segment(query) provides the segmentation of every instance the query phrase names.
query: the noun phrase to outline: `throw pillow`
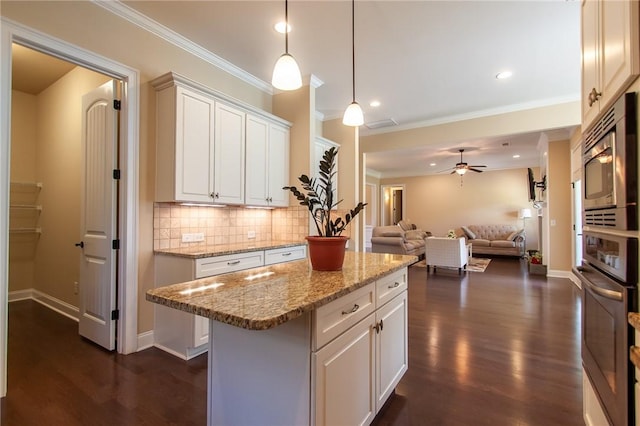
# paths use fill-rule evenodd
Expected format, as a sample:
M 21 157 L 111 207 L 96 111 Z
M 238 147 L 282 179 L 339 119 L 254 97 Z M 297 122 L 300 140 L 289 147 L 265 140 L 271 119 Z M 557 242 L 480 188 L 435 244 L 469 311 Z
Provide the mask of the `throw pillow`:
M 462 229 L 465 233 L 469 239 L 474 239 L 476 238 L 476 234 L 471 231 L 467 226 L 461 226 Z
M 513 241 L 520 235 L 524 232 L 524 229 L 520 229 L 511 233 L 507 238 L 507 240 L 512 241 Z

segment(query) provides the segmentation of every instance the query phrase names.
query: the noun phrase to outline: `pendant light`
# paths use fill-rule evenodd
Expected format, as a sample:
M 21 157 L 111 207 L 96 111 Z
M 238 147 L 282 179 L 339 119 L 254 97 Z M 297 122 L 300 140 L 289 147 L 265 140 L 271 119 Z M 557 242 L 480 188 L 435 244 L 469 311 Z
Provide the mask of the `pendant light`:
M 359 126 L 364 124 L 363 112 L 360 106 L 355 99 L 355 0 L 352 0 L 352 102 L 345 111 L 343 118 L 343 124 L 349 126 Z
M 296 61 L 288 52 L 288 34 L 289 30 L 288 17 L 288 0 L 285 0 L 285 53 L 279 57 L 274 67 L 272 79 L 272 85 L 278 89 L 283 90 L 296 90 L 302 86 L 302 82 L 300 70 Z

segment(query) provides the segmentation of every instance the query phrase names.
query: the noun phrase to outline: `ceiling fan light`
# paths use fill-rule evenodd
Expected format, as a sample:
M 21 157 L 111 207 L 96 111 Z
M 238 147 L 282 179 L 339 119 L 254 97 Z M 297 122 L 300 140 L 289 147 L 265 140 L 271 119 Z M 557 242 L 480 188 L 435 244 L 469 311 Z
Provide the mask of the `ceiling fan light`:
M 349 105 L 345 111 L 343 118 L 343 124 L 349 126 L 360 126 L 364 124 L 363 112 L 359 104 L 354 101 Z
M 296 90 L 302 86 L 302 82 L 300 70 L 296 61 L 290 54 L 286 53 L 279 57 L 275 65 L 272 80 L 272 85 L 278 89 L 283 90 Z
M 458 168 L 454 171 L 458 174 L 462 176 L 463 175 L 467 172 L 467 169 L 465 168 Z

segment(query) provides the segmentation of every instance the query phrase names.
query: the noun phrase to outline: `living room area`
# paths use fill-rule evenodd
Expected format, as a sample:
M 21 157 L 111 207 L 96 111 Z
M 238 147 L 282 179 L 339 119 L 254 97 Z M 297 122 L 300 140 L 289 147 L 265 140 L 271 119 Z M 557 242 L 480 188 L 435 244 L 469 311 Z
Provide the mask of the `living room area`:
M 446 237 L 450 230 L 460 233 L 461 228 L 476 225 L 505 225 L 522 232 L 524 253 L 535 250 L 542 252 L 543 262 L 547 267 L 549 276 L 568 278 L 573 264 L 572 208 L 571 179 L 571 140 L 566 140 L 548 142 L 548 148 L 544 152 L 545 168 L 537 167 L 532 169 L 536 180 L 542 180 L 542 176 L 547 176 L 547 186 L 544 192 L 540 187 L 536 191 L 537 203 L 532 203 L 529 193 L 526 166 L 502 170 L 488 170 L 483 173 L 468 173 L 463 176 L 444 174 L 382 178 L 378 177 L 373 173 L 367 174 L 367 186 L 374 190 L 387 187 L 401 188 L 402 198 L 402 218 L 414 224 L 415 228 L 432 236 Z M 394 225 L 394 219 L 389 206 L 394 200 L 382 192 L 369 208 L 375 212 L 372 218 L 367 215 L 367 225 L 375 226 Z M 531 213 L 531 217 L 522 217 L 522 210 Z

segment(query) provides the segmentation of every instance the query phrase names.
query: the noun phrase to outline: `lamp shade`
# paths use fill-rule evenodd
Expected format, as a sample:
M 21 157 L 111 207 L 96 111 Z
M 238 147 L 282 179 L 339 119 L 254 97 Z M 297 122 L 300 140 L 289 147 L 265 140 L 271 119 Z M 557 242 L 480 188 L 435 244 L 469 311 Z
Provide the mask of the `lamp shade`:
M 278 89 L 283 90 L 296 90 L 302 86 L 302 82 L 300 70 L 296 61 L 290 54 L 286 53 L 279 57 L 275 65 L 272 80 L 272 85 Z
M 349 126 L 359 126 L 364 124 L 363 112 L 361 108 L 358 103 L 354 101 L 349 105 L 345 111 L 343 118 L 343 124 Z
M 531 209 L 525 208 L 519 210 L 519 218 L 522 219 L 530 218 L 532 217 L 532 213 Z

